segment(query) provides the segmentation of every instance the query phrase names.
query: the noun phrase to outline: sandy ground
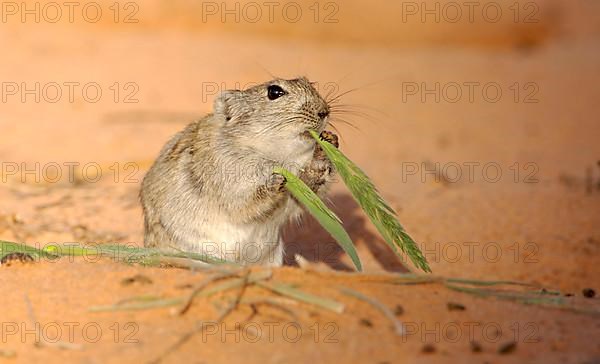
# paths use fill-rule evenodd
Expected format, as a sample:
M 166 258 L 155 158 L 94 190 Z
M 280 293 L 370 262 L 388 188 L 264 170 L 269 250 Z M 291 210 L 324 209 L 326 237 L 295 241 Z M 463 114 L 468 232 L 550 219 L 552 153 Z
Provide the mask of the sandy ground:
M 217 90 L 241 87 L 272 78 L 305 75 L 319 83 L 320 91 L 357 89 L 342 98 L 355 111 L 341 116 L 356 126 L 336 123 L 342 150 L 371 176 L 385 197 L 399 213 L 399 219 L 425 252 L 435 275 L 489 280 L 504 279 L 534 283 L 576 295 L 568 300 L 597 309 L 599 300 L 582 298 L 583 288 L 600 289 L 600 160 L 598 91 L 600 50 L 599 4 L 589 1 L 537 1 L 532 9 L 522 2 L 517 23 L 508 1 L 495 2 L 504 10 L 502 21 L 422 21 L 412 17 L 402 22 L 402 7 L 378 1 L 368 8 L 355 1 L 337 5 L 336 23 L 324 23 L 324 6 L 315 24 L 309 2 L 298 2 L 306 16 L 298 23 L 262 20 L 257 23 L 202 20 L 202 9 L 183 1 L 167 2 L 149 1 L 132 8 L 122 8 L 115 23 L 109 2 L 99 2 L 105 14 L 99 22 L 61 20 L 57 24 L 10 15 L 0 25 L 2 100 L 0 107 L 1 144 L 0 239 L 42 245 L 54 242 L 142 243 L 142 218 L 137 196 L 141 179 L 165 141 L 188 122 L 210 111 Z M 374 276 L 350 276 L 331 273 L 310 273 L 293 266 L 274 271 L 276 280 L 298 284 L 307 291 L 344 302 L 347 311 L 341 315 L 305 305 L 295 306 L 295 320 L 276 310 L 261 309 L 254 317 L 248 305 L 238 309 L 213 334 L 198 335 L 163 359 L 167 362 L 323 362 L 340 361 L 365 363 L 428 362 L 486 362 L 595 363 L 600 361 L 600 321 L 598 316 L 467 295 L 436 285 L 393 285 Z M 185 316 L 174 317 L 168 307 L 142 311 L 90 313 L 88 308 L 142 295 L 173 297 L 188 294 L 188 285 L 202 280 L 202 274 L 185 270 L 128 266 L 111 261 L 89 262 L 79 259 L 0 268 L 2 320 L 0 362 L 150 362 L 202 320 L 213 320 L 219 315 L 208 299 L 199 300 Z M 330 194 L 334 206 L 356 244 L 367 274 L 406 272 L 407 268 L 388 248 L 339 182 Z M 286 229 L 289 265 L 294 253 L 337 270 L 350 271 L 351 262 L 316 223 L 307 218 L 302 226 Z M 398 318 L 414 330 L 407 336 L 396 335 L 388 320 L 366 303 L 339 293 L 342 285 L 372 296 L 399 314 Z M 76 348 L 35 347 L 34 321 L 50 332 L 59 326 L 61 341 L 72 341 Z M 257 343 L 234 329 L 236 322 L 254 323 L 263 331 Z M 292 322 L 302 327 L 299 340 L 282 329 Z M 152 283 L 122 284 L 124 279 L 141 274 Z M 466 310 L 449 310 L 448 303 L 460 303 Z M 531 11 L 537 22 L 527 23 L 523 18 Z M 265 294 L 259 288 L 251 287 L 248 294 Z M 130 14 L 139 23 L 123 23 Z M 458 340 L 449 332 L 460 327 Z

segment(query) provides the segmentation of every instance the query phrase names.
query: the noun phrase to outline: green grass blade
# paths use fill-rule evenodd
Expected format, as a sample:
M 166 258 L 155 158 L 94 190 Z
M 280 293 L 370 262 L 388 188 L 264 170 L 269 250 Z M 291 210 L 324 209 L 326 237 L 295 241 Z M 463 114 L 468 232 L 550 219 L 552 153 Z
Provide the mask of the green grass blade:
M 401 335 L 405 335 L 406 333 L 405 329 L 402 323 L 397 319 L 395 314 L 386 306 L 376 299 L 360 292 L 345 287 L 341 287 L 340 289 L 342 293 L 356 298 L 364 301 L 368 303 L 372 306 L 378 309 L 387 319 L 391 321 L 394 327 L 396 334 Z
M 122 304 L 118 304 L 105 306 L 93 306 L 88 309 L 89 312 L 121 311 L 127 311 L 144 310 L 157 308 L 161 308 L 180 305 L 184 301 L 183 298 L 158 298 L 156 299 L 147 299 L 139 300 Z
M 344 304 L 338 302 L 330 299 L 310 294 L 301 290 L 285 284 L 278 284 L 261 281 L 256 284 L 277 293 L 295 300 L 307 303 L 339 313 L 343 313 L 345 308 Z
M 334 146 L 328 142 L 321 140 L 318 133 L 314 131 L 310 131 L 311 135 L 317 141 L 333 164 L 344 182 L 357 202 L 365 212 L 392 250 L 400 257 L 400 250 L 408 256 L 415 266 L 426 272 L 432 272 L 426 260 L 415 241 L 407 234 L 402 226 L 397 220 L 395 211 L 385 202 L 367 175 L 356 165 L 345 156 Z
M 4 258 L 7 255 L 14 253 L 19 253 L 28 254 L 32 256 L 32 258 L 40 259 L 43 258 L 54 259 L 58 258 L 58 256 L 42 249 L 26 245 L 22 243 L 16 243 L 4 241 L 0 241 L 0 259 Z
M 169 251 L 152 248 L 138 247 L 114 244 L 100 244 L 88 245 L 76 243 L 67 243 L 61 244 L 55 243 L 51 243 L 39 248 L 20 243 L 7 242 L 0 240 L 0 259 L 9 254 L 14 253 L 22 253 L 31 255 L 35 259 L 43 259 L 54 260 L 64 257 L 103 257 L 127 263 L 138 263 L 144 265 L 159 265 L 168 258 L 179 258 L 193 262 L 204 263 L 214 265 L 220 264 L 234 267 L 236 264 L 234 263 L 196 253 L 175 251 Z
M 471 285 L 478 286 L 485 286 L 508 285 L 519 286 L 532 287 L 537 287 L 537 285 L 526 283 L 521 282 L 504 280 L 494 281 L 489 281 L 469 279 L 457 278 L 449 278 L 445 280 L 449 283 L 454 283 Z
M 362 268 L 361 263 L 352 241 L 348 234 L 343 227 L 340 220 L 307 185 L 296 176 L 290 172 L 282 168 L 275 168 L 274 172 L 282 175 L 287 179 L 286 187 L 290 192 L 301 204 L 305 206 L 308 210 L 339 244 L 345 252 L 349 255 L 357 270 L 361 272 Z

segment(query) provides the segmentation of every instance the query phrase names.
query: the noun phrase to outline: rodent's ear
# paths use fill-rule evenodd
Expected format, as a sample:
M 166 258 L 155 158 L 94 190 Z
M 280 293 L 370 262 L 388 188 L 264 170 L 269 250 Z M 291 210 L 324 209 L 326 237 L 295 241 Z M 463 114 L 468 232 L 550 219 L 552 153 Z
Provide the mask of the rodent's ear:
M 234 116 L 232 106 L 239 97 L 242 91 L 236 90 L 229 90 L 223 92 L 215 99 L 213 108 L 214 110 L 214 115 L 222 117 L 226 121 L 230 121 Z

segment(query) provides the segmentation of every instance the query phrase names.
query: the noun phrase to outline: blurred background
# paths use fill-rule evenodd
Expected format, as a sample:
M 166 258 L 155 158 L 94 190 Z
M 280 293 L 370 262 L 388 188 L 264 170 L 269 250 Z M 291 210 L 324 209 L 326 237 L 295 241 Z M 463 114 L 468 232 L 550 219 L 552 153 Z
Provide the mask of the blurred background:
M 142 219 L 137 197 L 140 180 L 170 135 L 211 110 L 214 97 L 223 89 L 243 88 L 275 77 L 292 78 L 304 75 L 318 83 L 319 91 L 340 94 L 349 111 L 337 116 L 352 124 L 336 122 L 342 150 L 368 173 L 399 214 L 400 220 L 420 244 L 436 273 L 476 277 L 524 279 L 575 290 L 600 273 L 597 261 L 600 254 L 599 194 L 599 115 L 600 5 L 597 1 L 507 0 L 473 2 L 431 1 L 376 1 L 213 2 L 148 0 L 141 2 L 2 2 L 0 77 L 2 84 L 0 115 L 2 176 L 0 236 L 4 239 L 29 242 L 80 241 L 142 243 Z M 405 270 L 354 204 L 341 182 L 332 191 L 332 202 L 356 242 L 368 270 Z M 310 218 L 302 227 L 287 229 L 288 251 L 342 270 L 350 268 L 349 261 Z
M 512 280 L 535 283 L 573 295 L 568 302 L 592 309 L 595 301 L 582 297 L 583 288 L 598 289 L 600 273 L 600 102 L 600 2 L 594 0 L 392 1 L 327 1 L 305 0 L 264 2 L 153 0 L 119 2 L 99 0 L 86 2 L 0 1 L 0 239 L 42 246 L 53 242 L 116 243 L 142 246 L 143 226 L 138 194 L 141 180 L 165 142 L 184 126 L 210 112 L 214 98 L 222 90 L 243 88 L 275 78 L 309 77 L 323 94 L 340 95 L 346 112 L 333 116 L 342 151 L 364 169 L 397 212 L 401 223 L 419 244 L 435 275 L 488 280 Z M 265 344 L 193 341 L 174 352 L 169 360 L 230 363 L 234 357 L 249 362 L 397 362 L 399 357 L 422 362 L 598 362 L 598 322 L 588 315 L 471 296 L 436 285 L 390 286 L 371 278 L 327 273 L 307 274 L 305 270 L 285 268 L 274 271 L 278 281 L 302 285 L 307 291 L 344 302 L 348 310 L 344 316 L 303 305 L 299 320 L 306 332 L 333 322 L 335 345 L 329 344 L 327 326 L 320 337 L 291 342 L 284 337 Z M 196 272 L 66 259 L 0 269 L 2 322 L 36 322 L 58 322 L 95 323 L 105 330 L 100 342 L 78 339 L 84 350 L 32 349 L 33 340 L 15 335 L 0 350 L 0 358 L 11 355 L 24 362 L 135 362 L 154 359 L 201 318 L 215 319 L 215 307 L 202 300 L 186 317 L 173 317 L 168 308 L 133 312 L 90 313 L 88 308 L 133 296 L 179 297 L 200 278 Z M 394 256 L 339 181 L 330 194 L 332 205 L 356 244 L 366 273 L 405 272 L 413 266 Z M 322 269 L 351 270 L 351 262 L 319 225 L 307 217 L 302 225 L 286 228 L 287 263 L 293 266 L 296 253 Z M 348 285 L 386 304 L 401 320 L 421 329 L 408 337 L 397 335 L 388 319 L 370 305 L 335 291 L 338 284 Z M 475 339 L 465 334 L 458 342 L 446 336 L 445 326 L 472 322 L 494 330 L 496 338 L 477 331 Z M 125 330 L 133 321 L 138 345 L 118 343 L 110 336 L 116 322 Z M 248 307 L 231 318 L 245 323 Z

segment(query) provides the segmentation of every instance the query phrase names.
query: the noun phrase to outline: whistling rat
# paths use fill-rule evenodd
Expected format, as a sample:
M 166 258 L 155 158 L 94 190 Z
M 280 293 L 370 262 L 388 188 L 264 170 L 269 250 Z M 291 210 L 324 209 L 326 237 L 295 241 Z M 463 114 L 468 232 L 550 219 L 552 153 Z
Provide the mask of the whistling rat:
M 323 196 L 334 172 L 332 164 L 307 130 L 314 130 L 320 133 L 321 137 L 338 147 L 337 136 L 324 130 L 327 125 L 330 109 L 326 101 L 305 77 L 291 80 L 277 79 L 242 91 L 238 90 L 225 91 L 215 99 L 213 113 L 196 122 L 191 123 L 168 142 L 143 180 L 140 194 L 145 220 L 144 246 L 175 249 L 246 264 L 282 265 L 283 259 L 283 243 L 281 239 L 281 228 L 289 220 L 300 215 L 301 208 L 285 187 L 286 178 L 273 172 L 274 167 L 281 166 L 298 176 L 316 193 Z

